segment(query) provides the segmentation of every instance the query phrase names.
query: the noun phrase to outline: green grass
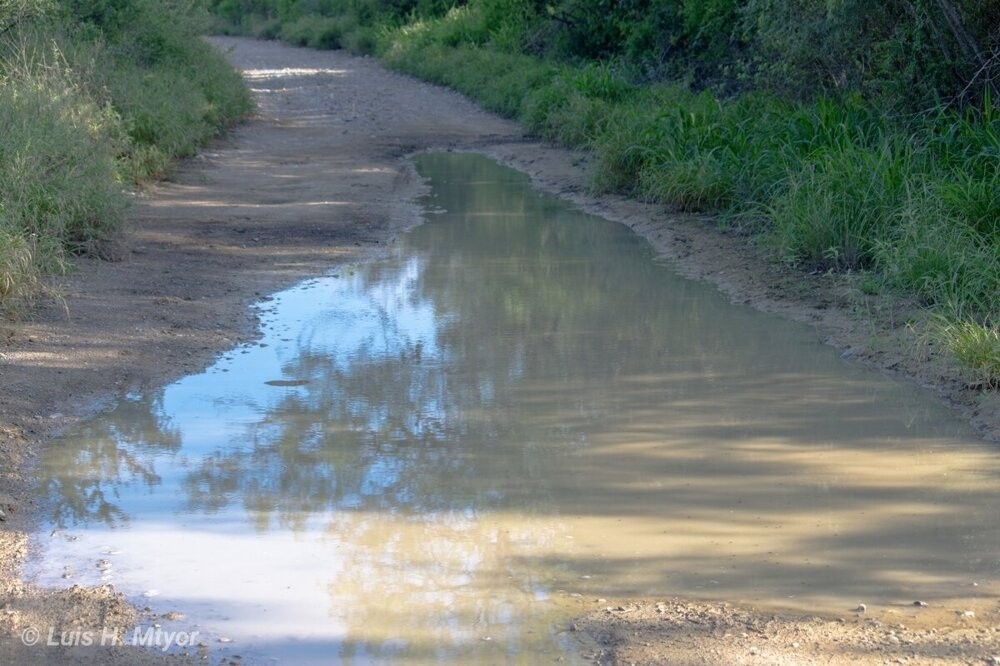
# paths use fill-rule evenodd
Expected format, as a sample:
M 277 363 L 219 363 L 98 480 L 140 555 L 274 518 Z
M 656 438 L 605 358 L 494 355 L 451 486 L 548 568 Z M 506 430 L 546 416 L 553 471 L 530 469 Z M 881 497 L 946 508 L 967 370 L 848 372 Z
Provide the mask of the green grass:
M 199 37 L 196 17 L 178 13 L 168 5 L 150 0 L 138 0 L 127 6 L 135 14 L 115 25 L 110 21 L 119 15 L 101 12 L 100 2 L 87 4 L 85 13 L 50 8 L 50 14 L 22 19 L 0 38 L 0 190 L 0 309 L 14 310 L 37 294 L 44 275 L 70 271 L 74 255 L 90 255 L 107 258 L 113 257 L 127 219 L 132 185 L 166 174 L 175 159 L 193 154 L 199 146 L 251 111 L 250 98 L 238 74 Z
M 995 389 L 1000 388 L 1000 327 L 988 325 L 975 320 L 940 317 L 934 329 L 937 338 L 947 346 L 969 372 L 971 385 Z
M 120 232 L 128 202 L 120 182 L 116 157 L 122 144 L 109 139 L 117 132 L 100 131 L 107 126 L 117 129 L 118 118 L 113 111 L 101 108 L 60 71 L 41 71 L 14 81 L 0 81 L 0 164 L 0 229 L 5 241 L 0 248 L 0 281 L 5 299 L 23 295 L 38 281 L 34 272 L 61 272 L 67 268 L 67 257 L 74 253 L 105 254 Z

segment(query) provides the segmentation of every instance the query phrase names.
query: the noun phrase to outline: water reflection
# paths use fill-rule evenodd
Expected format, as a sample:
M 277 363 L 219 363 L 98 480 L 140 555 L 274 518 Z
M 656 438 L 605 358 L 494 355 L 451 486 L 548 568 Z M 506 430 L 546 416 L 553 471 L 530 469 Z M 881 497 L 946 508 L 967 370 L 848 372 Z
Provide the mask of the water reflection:
M 266 332 L 261 344 L 238 348 L 204 374 L 188 377 L 153 396 L 130 401 L 51 448 L 41 466 L 53 498 L 51 524 L 78 538 L 50 540 L 44 571 L 59 573 L 68 562 L 84 580 L 101 576 L 134 593 L 156 585 L 167 601 L 266 655 L 302 661 L 337 656 L 347 661 L 538 660 L 567 648 L 560 628 L 582 595 L 683 594 L 835 608 L 864 598 L 935 598 L 974 578 L 993 591 L 998 568 L 997 467 L 993 453 L 942 409 L 908 388 L 845 365 L 808 330 L 727 303 L 708 287 L 678 278 L 654 262 L 647 246 L 625 229 L 579 213 L 529 190 L 525 178 L 474 155 L 428 155 L 419 160 L 433 186 L 428 223 L 406 237 L 392 257 L 282 292 L 261 307 Z M 86 566 L 106 543 L 122 553 L 110 571 Z
M 119 406 L 113 419 L 97 419 L 82 426 L 74 436 L 69 450 L 57 453 L 53 451 L 44 459 L 41 496 L 53 497 L 51 523 L 58 527 L 99 522 L 111 527 L 125 523 L 130 517 L 118 498 L 122 487 L 140 488 L 151 492 L 162 480 L 157 471 L 157 457 L 174 454 L 183 446 L 180 434 L 170 423 L 158 400 L 128 401 Z

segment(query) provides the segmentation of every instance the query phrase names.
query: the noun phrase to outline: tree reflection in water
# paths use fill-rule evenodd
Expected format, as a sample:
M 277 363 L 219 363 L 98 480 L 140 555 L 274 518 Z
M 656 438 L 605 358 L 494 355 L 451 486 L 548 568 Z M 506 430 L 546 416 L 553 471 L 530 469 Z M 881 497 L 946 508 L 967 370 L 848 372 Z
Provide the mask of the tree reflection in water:
M 181 434 L 164 414 L 158 400 L 126 400 L 119 405 L 111 419 L 97 418 L 79 427 L 70 440 L 53 442 L 40 459 L 39 476 L 43 485 L 40 495 L 50 499 L 52 525 L 60 527 L 98 522 L 111 526 L 126 522 L 130 516 L 126 509 L 118 504 L 122 487 L 140 487 L 150 492 L 161 482 L 155 459 L 162 455 L 175 455 L 182 447 Z
M 599 220 L 583 217 L 549 198 L 524 196 L 522 177 L 501 172 L 484 160 L 473 160 L 463 181 L 438 184 L 434 197 L 460 213 L 432 218 L 433 233 L 412 233 L 392 260 L 368 264 L 282 295 L 263 347 L 246 347 L 230 366 L 170 386 L 159 400 L 130 402 L 73 438 L 82 444 L 72 475 L 53 480 L 55 493 L 74 521 L 99 520 L 122 511 L 107 502 L 142 471 L 145 484 L 157 483 L 157 456 L 177 454 L 185 430 L 215 420 L 218 442 L 185 447 L 184 460 L 180 482 L 187 510 L 215 512 L 239 500 L 257 528 L 299 526 L 304 514 L 334 509 L 461 513 L 502 506 L 513 484 L 519 508 L 554 509 L 542 480 L 588 437 L 586 431 L 622 406 L 613 389 L 616 378 L 648 368 L 649 360 L 670 358 L 693 371 L 712 375 L 714 362 L 732 372 L 732 363 L 717 352 L 736 343 L 734 330 L 701 331 L 704 303 L 684 296 L 690 284 L 678 281 L 670 292 L 657 284 L 660 270 L 634 235 Z M 302 320 L 295 339 L 282 341 L 279 326 L 290 317 Z M 75 498 L 100 490 L 106 502 L 100 512 Z M 309 381 L 302 387 L 273 387 L 264 383 L 277 377 Z M 559 386 L 559 393 L 540 397 L 538 386 Z M 695 342 L 697 349 L 677 349 L 678 340 Z M 196 408 L 182 413 L 174 404 L 193 404 Z M 536 391 L 520 390 L 531 382 Z
M 528 643 L 549 640 L 552 592 L 561 588 L 599 594 L 705 593 L 706 570 L 738 597 L 889 594 L 901 579 L 952 581 L 988 570 L 996 535 L 978 507 L 991 506 L 996 466 L 980 449 L 955 443 L 968 432 L 914 392 L 844 365 L 833 350 L 818 349 L 814 333 L 726 303 L 709 287 L 680 279 L 653 261 L 649 248 L 626 229 L 579 213 L 530 190 L 524 177 L 477 156 L 427 155 L 419 163 L 434 180 L 427 207 L 444 209 L 402 240 L 390 256 L 281 293 L 262 307 L 263 344 L 241 346 L 206 372 L 173 384 L 152 399 L 131 400 L 51 448 L 41 469 L 53 502 L 52 524 L 79 528 L 144 523 L 174 529 L 198 548 L 246 549 L 246 558 L 280 562 L 264 574 L 240 573 L 292 613 L 306 602 L 283 597 L 283 578 L 313 575 L 341 654 L 465 655 L 488 626 L 498 655 L 523 654 Z M 822 570 L 802 564 L 818 554 L 828 563 Z M 878 540 L 890 532 L 899 548 L 886 550 Z M 976 544 L 956 558 L 950 543 Z M 198 566 L 216 565 L 209 551 Z

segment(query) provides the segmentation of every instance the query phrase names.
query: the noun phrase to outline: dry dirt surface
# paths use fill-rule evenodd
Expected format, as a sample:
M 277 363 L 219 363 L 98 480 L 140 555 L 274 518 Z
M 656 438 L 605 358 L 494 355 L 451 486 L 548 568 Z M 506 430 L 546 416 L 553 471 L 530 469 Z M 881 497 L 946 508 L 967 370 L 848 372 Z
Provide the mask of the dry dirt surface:
M 857 610 L 844 617 L 782 615 L 717 603 L 699 603 L 679 598 L 656 602 L 624 603 L 593 612 L 575 622 L 571 629 L 588 634 L 597 644 L 589 655 L 596 664 L 667 664 L 679 666 L 747 666 L 751 665 L 816 666 L 903 664 L 930 666 L 944 664 L 1000 665 L 1000 621 L 994 611 L 989 621 L 977 620 L 973 610 L 955 612 L 921 607 L 901 607 L 877 619 Z
M 375 60 L 234 38 L 212 40 L 242 70 L 259 103 L 259 115 L 198 157 L 179 166 L 173 178 L 137 194 L 133 226 L 117 263 L 80 260 L 77 271 L 58 285 L 61 298 L 42 302 L 24 322 L 0 324 L 0 664 L 101 663 L 161 663 L 165 655 L 122 645 L 101 647 L 25 646 L 22 637 L 27 628 L 54 629 L 54 636 L 118 627 L 124 637 L 134 623 L 162 620 L 131 606 L 111 588 L 40 590 L 20 578 L 21 565 L 29 554 L 29 534 L 46 508 L 46 500 L 32 484 L 31 464 L 35 452 L 63 430 L 109 406 L 127 392 L 148 390 L 205 367 L 221 352 L 256 335 L 256 322 L 249 305 L 264 295 L 346 263 L 368 258 L 420 220 L 414 201 L 423 187 L 406 158 L 420 150 L 464 150 L 484 152 L 531 175 L 537 186 L 576 202 L 582 208 L 628 225 L 644 236 L 684 274 L 716 283 L 731 299 L 815 324 L 852 359 L 923 384 L 962 411 L 989 437 L 999 435 L 996 398 L 968 389 L 957 370 L 903 325 L 921 316 L 917 310 L 860 296 L 848 277 L 806 276 L 770 262 L 735 235 L 720 235 L 708 219 L 676 215 L 646 204 L 587 194 L 587 156 L 528 141 L 517 125 L 485 112 L 458 94 L 385 71 Z M 977 606 L 975 616 L 943 610 L 925 615 L 917 629 L 894 617 L 806 618 L 693 601 L 622 600 L 617 607 L 594 601 L 594 612 L 573 625 L 596 641 L 592 659 L 601 663 L 729 664 L 758 663 L 993 663 L 1000 627 L 995 608 Z M 204 664 L 211 654 L 198 647 L 169 660 Z

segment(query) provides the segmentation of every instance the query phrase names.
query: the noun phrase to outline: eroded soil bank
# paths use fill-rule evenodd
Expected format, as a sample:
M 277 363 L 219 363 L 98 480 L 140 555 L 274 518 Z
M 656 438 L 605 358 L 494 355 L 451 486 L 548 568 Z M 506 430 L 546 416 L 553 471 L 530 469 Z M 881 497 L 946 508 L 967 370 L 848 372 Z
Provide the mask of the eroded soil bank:
M 585 209 L 632 226 L 686 274 L 714 282 L 734 300 L 815 324 L 851 357 L 926 385 L 960 408 L 987 434 L 998 435 L 996 401 L 966 389 L 957 371 L 914 336 L 907 325 L 919 311 L 860 297 L 847 278 L 803 275 L 768 262 L 741 239 L 717 234 L 708 220 L 674 216 L 634 201 L 586 195 L 586 157 L 524 140 L 518 126 L 483 112 L 458 95 L 387 72 L 373 60 L 238 39 L 217 39 L 245 75 L 260 104 L 260 116 L 202 156 L 180 167 L 174 179 L 141 193 L 125 257 L 117 263 L 81 262 L 78 272 L 62 284 L 63 300 L 43 305 L 27 322 L 3 327 L 0 355 L 0 485 L 2 581 L 0 592 L 0 663 L 131 663 L 161 660 L 161 654 L 112 645 L 103 649 L 25 646 L 21 632 L 30 627 L 63 631 L 117 627 L 128 632 L 137 612 L 111 590 L 38 591 L 17 578 L 33 516 L 45 500 L 45 489 L 32 488 L 31 461 L 34 450 L 54 434 L 110 404 L 125 393 L 154 387 L 204 367 L 218 353 L 255 335 L 255 322 L 247 306 L 263 295 L 341 264 L 370 256 L 420 219 L 413 202 L 421 186 L 405 156 L 426 148 L 482 151 L 531 174 L 538 186 L 571 199 Z M 593 600 L 594 612 L 574 626 L 599 640 L 594 659 L 642 663 L 798 663 L 887 662 L 982 663 L 1000 651 L 997 600 L 977 598 L 972 588 L 958 591 L 948 608 L 873 608 L 838 619 L 772 615 L 715 604 L 678 601 Z M 202 650 L 189 650 L 192 661 Z

